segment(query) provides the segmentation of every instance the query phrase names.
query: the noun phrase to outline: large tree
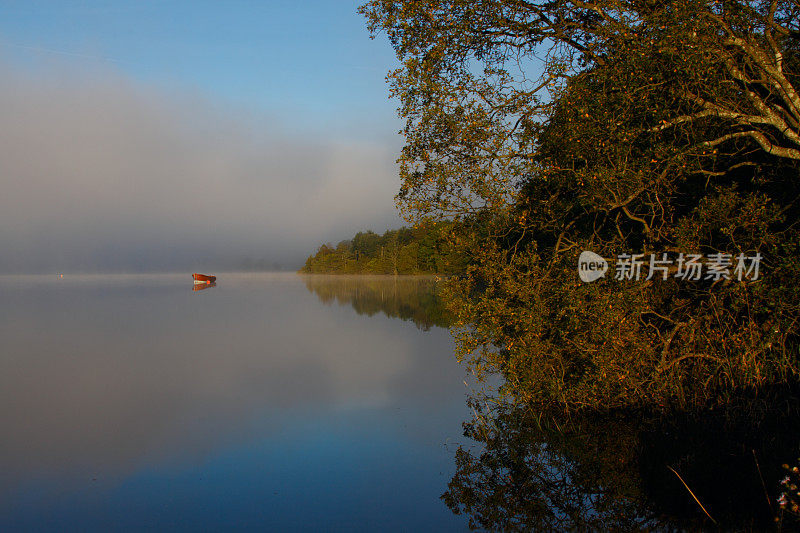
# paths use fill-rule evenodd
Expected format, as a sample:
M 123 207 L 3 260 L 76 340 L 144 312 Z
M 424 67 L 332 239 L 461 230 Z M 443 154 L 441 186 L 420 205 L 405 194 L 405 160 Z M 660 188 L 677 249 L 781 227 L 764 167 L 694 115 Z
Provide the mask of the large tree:
M 386 31 L 403 64 L 390 74 L 391 92 L 400 100 L 406 143 L 400 159 L 402 184 L 397 200 L 408 219 L 447 217 L 464 220 L 464 231 L 453 235 L 476 259 L 466 275 L 451 280 L 450 298 L 465 327 L 460 333 L 460 352 L 480 369 L 502 371 L 510 392 L 526 400 L 571 407 L 715 402 L 731 392 L 797 380 L 800 322 L 800 280 L 795 263 L 800 257 L 800 101 L 795 89 L 800 73 L 800 5 L 795 1 L 574 1 L 467 0 L 398 2 L 374 0 L 362 7 L 373 32 Z M 607 258 L 639 252 L 673 262 L 665 274 L 637 282 L 605 278 L 590 285 L 579 282 L 575 268 L 580 250 L 592 250 Z M 676 279 L 675 262 L 680 254 L 731 254 L 733 272 L 737 257 L 762 257 L 760 277 Z

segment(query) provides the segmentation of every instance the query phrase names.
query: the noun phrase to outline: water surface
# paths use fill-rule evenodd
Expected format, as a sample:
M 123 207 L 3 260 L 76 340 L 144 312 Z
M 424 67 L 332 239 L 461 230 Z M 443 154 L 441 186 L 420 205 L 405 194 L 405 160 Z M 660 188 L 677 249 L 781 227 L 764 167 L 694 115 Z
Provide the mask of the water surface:
M 464 530 L 467 521 L 452 514 L 439 499 L 454 471 L 453 445 L 463 439 L 461 425 L 466 416 L 464 372 L 455 361 L 445 319 L 432 301 L 431 280 L 301 277 L 294 274 L 220 274 L 216 287 L 194 292 L 189 275 L 105 276 L 0 276 L 0 410 L 0 530 L 140 530 L 144 529 L 261 530 Z

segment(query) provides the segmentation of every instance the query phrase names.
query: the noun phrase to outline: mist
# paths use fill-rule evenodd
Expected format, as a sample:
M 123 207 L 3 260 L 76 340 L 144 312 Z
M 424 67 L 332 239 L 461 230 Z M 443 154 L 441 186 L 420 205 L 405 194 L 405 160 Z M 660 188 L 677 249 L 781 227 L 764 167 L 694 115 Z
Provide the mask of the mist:
M 323 242 L 341 240 L 364 228 L 381 231 L 401 224 L 392 200 L 399 186 L 395 164 L 399 141 L 328 138 L 321 132 L 302 132 L 276 109 L 272 114 L 215 101 L 188 89 L 158 87 L 135 81 L 108 68 L 66 73 L 57 69 L 32 71 L 0 64 L 0 272 L 142 272 L 235 269 L 246 263 L 296 269 Z

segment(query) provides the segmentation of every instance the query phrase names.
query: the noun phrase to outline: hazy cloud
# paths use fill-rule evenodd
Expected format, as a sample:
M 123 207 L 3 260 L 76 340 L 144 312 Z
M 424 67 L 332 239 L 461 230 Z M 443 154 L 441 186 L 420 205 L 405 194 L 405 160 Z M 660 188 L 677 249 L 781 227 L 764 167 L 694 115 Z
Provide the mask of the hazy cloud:
M 276 118 L 224 107 L 199 96 L 142 85 L 111 71 L 72 74 L 24 71 L 0 64 L 0 271 L 178 270 L 200 268 L 234 268 L 246 257 L 294 265 L 325 240 L 339 240 L 364 227 L 380 230 L 400 224 L 392 200 L 398 186 L 394 162 L 398 147 L 384 142 L 361 142 L 302 135 Z

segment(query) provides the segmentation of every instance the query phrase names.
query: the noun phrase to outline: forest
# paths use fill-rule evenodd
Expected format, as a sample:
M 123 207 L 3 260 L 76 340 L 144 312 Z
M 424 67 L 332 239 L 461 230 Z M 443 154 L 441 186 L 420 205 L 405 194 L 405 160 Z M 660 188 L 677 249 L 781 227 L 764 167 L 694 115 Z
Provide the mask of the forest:
M 394 230 L 387 230 L 384 234 L 380 235 L 368 230 L 359 232 L 349 240 L 344 240 L 335 245 L 328 243 L 321 245 L 315 254 L 309 257 L 299 272 L 310 274 L 384 274 L 403 275 L 434 274 L 449 275 L 463 270 L 466 260 L 461 253 L 457 252 L 450 242 L 449 235 L 454 229 L 454 223 L 440 222 L 421 225 L 413 228 L 404 227 Z

